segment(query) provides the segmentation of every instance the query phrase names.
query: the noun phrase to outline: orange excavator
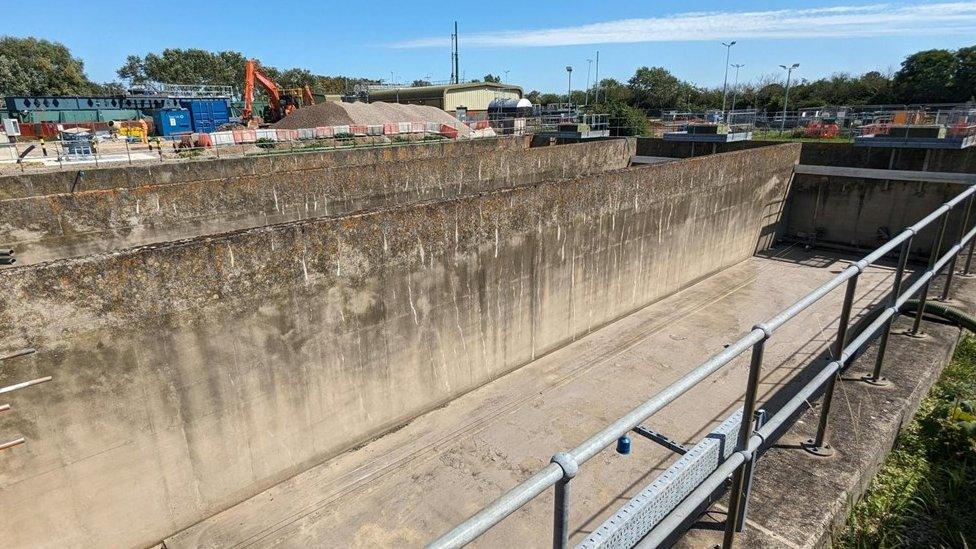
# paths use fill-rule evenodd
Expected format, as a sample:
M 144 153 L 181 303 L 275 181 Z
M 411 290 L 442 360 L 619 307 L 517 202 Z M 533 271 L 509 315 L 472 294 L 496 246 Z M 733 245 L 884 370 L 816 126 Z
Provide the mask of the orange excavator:
M 292 89 L 283 89 L 259 69 L 255 60 L 247 60 L 245 68 L 244 105 L 242 113 L 242 120 L 250 126 L 255 119 L 253 111 L 254 93 L 255 82 L 259 83 L 265 91 L 269 100 L 269 105 L 263 113 L 263 121 L 267 123 L 277 122 L 301 106 L 308 106 L 316 104 L 310 88 L 307 84 L 304 88 Z

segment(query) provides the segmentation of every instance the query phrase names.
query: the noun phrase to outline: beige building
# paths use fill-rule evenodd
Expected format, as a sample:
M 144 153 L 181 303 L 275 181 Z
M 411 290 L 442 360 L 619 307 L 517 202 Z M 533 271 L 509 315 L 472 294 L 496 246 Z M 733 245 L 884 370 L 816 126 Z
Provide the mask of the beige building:
M 523 97 L 523 89 L 518 86 L 488 82 L 476 82 L 444 85 L 380 89 L 374 89 L 370 91 L 370 102 L 379 101 L 397 103 L 415 104 L 433 106 L 449 112 L 453 114 L 459 106 L 466 107 L 469 113 L 482 113 L 487 111 L 489 103 L 495 99 L 519 99 Z

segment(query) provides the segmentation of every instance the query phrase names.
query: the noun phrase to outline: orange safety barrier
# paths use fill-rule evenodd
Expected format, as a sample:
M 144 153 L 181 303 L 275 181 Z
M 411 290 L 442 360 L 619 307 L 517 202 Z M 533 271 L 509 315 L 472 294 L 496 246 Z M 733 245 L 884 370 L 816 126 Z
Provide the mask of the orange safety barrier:
M 253 143 L 255 142 L 257 138 L 255 130 L 233 130 L 233 134 L 234 142 L 238 144 Z
M 275 129 L 278 142 L 279 141 L 293 141 L 298 140 L 298 130 Z
M 363 136 L 367 135 L 367 125 L 349 125 L 350 133 L 356 136 Z
M 458 137 L 458 130 L 451 126 L 446 124 L 442 124 L 440 128 L 440 134 L 446 137 L 453 139 Z
M 316 138 L 329 138 L 334 137 L 334 128 L 330 126 L 326 127 L 315 127 L 315 134 Z
M 396 123 L 385 123 L 383 125 L 384 131 L 384 135 L 395 135 L 399 134 L 399 125 Z
M 204 147 L 208 148 L 212 147 L 213 143 L 211 137 L 208 133 L 197 133 L 196 136 L 196 145 L 199 147 Z

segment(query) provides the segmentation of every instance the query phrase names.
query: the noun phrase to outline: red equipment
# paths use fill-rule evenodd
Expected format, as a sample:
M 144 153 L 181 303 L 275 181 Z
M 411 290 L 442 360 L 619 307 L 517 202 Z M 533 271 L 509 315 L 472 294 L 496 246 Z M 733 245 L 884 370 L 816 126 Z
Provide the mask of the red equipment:
M 839 136 L 840 132 L 839 126 L 833 122 L 828 122 L 818 119 L 813 121 L 804 128 L 804 137 L 811 138 L 835 138 Z
M 264 121 L 268 123 L 277 122 L 301 106 L 315 105 L 315 101 L 310 88 L 307 84 L 302 89 L 283 90 L 270 78 L 258 69 L 255 60 L 247 60 L 245 67 L 244 106 L 241 117 L 246 124 L 254 119 L 253 107 L 255 82 L 259 83 L 265 91 L 269 99 L 269 106 L 264 113 Z

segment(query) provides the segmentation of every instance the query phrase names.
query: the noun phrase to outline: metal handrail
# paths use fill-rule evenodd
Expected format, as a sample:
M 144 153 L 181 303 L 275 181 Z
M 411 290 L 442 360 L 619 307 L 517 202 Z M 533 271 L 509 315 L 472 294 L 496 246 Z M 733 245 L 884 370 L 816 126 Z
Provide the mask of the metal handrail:
M 741 526 L 735 518 L 749 490 L 747 468 L 763 442 L 771 438 L 779 427 L 814 393 L 827 383 L 820 425 L 813 449 L 825 447 L 827 416 L 833 391 L 834 374 L 884 326 L 885 330 L 874 371 L 867 381 L 881 383 L 880 371 L 890 326 L 901 306 L 920 290 L 924 301 L 932 278 L 951 261 L 954 267 L 956 256 L 976 234 L 976 227 L 963 234 L 969 223 L 976 186 L 971 186 L 864 257 L 765 322 L 757 325 L 747 334 L 570 451 L 554 455 L 550 464 L 497 498 L 477 513 L 430 543 L 428 547 L 437 549 L 463 547 L 552 486 L 556 486 L 553 541 L 555 547 L 566 547 L 568 539 L 569 484 L 581 465 L 751 347 L 753 351 L 737 450 L 705 480 L 712 489 L 702 484 L 662 522 L 644 540 L 663 540 L 702 502 L 692 503 L 692 497 L 709 496 L 734 470 L 739 473 L 733 486 L 726 532 L 726 547 Z M 759 429 L 754 430 L 752 419 L 755 409 L 764 345 L 777 329 L 845 282 L 849 283 L 833 360 L 794 397 Z M 896 249 L 900 248 L 898 269 L 888 305 L 878 318 L 847 345 L 845 341 L 857 278 L 867 267 Z M 929 266 L 905 292 L 901 293 L 901 283 L 912 240 L 921 230 L 942 217 L 941 229 L 931 251 Z M 958 240 L 943 256 L 939 255 L 948 220 L 948 213 L 968 197 L 968 201 Z M 971 245 L 966 266 L 967 273 L 974 253 Z M 924 306 L 917 309 L 916 332 Z

